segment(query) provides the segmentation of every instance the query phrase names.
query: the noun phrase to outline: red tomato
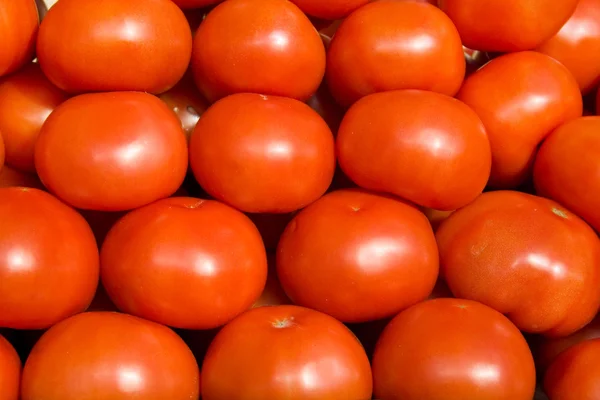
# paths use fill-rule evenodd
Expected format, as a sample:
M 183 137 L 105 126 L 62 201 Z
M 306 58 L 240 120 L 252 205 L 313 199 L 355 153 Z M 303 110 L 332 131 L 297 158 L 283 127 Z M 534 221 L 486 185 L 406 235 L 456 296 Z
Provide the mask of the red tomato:
M 391 317 L 407 307 L 427 298 L 435 285 L 438 275 L 438 255 L 434 234 L 426 217 L 415 207 L 391 198 L 354 190 L 343 190 L 327 194 L 300 212 L 287 227 L 280 240 L 277 252 L 277 272 L 283 288 L 294 303 L 326 313 L 343 322 L 365 322 Z
M 547 336 L 565 336 L 577 331 L 591 321 L 596 314 L 600 305 L 600 241 L 592 229 L 579 218 L 553 201 L 523 193 L 507 191 L 498 191 L 484 194 L 466 207 L 455 212 L 438 228 L 437 235 L 440 258 L 440 272 L 456 297 L 479 301 L 507 315 L 521 330 L 531 333 L 541 333 Z
M 472 110 L 461 102 L 441 94 L 422 91 L 392 91 L 367 96 L 353 105 L 346 114 L 339 129 L 337 139 L 337 150 L 341 168 L 353 181 L 363 188 L 391 193 L 422 206 L 442 210 L 453 210 L 469 203 L 481 193 L 485 186 L 489 176 L 491 162 L 490 145 L 482 122 Z
M 59 323 L 46 332 L 36 344 L 27 360 L 23 371 L 22 388 L 22 400 L 80 400 L 84 399 L 105 400 L 126 400 L 133 399 L 156 400 L 182 400 L 199 399 L 199 372 L 195 358 L 182 339 L 169 329 L 158 324 L 127 315 L 110 312 L 92 312 L 78 315 Z
M 60 198 L 77 208 L 104 211 L 118 211 L 136 208 L 172 194 L 181 186 L 187 171 L 187 153 L 186 138 L 182 131 L 180 122 L 174 113 L 159 99 L 149 94 L 137 92 L 117 92 L 79 95 L 68 100 L 55 109 L 42 128 L 35 149 L 35 164 L 40 178 L 46 187 Z
M 439 0 L 438 5 L 453 21 L 460 33 L 464 45 L 475 50 L 503 52 L 513 52 L 533 49 L 557 33 L 573 13 L 579 0 L 560 0 L 550 3 L 546 0 Z
M 97 286 L 99 269 L 98 250 L 91 230 L 83 218 L 75 211 L 47 193 L 36 189 L 24 188 L 1 188 L 0 196 L 0 276 L 0 327 L 19 329 L 41 329 L 46 328 L 76 313 L 84 311 L 90 304 Z
M 538 145 L 551 131 L 564 122 L 581 116 L 583 107 L 581 95 L 577 83 L 567 69 L 558 62 L 548 56 L 534 52 L 521 52 L 498 57 L 467 78 L 457 97 L 475 110 L 485 125 L 491 143 L 493 163 L 489 185 L 495 188 L 514 188 L 525 182 L 529 177 Z
M 317 113 L 305 104 L 290 98 L 243 93 L 230 96 L 216 103 L 206 111 L 196 126 L 190 140 L 190 164 L 196 179 L 208 194 L 245 212 L 260 213 L 287 213 L 301 208 L 316 200 L 326 191 L 332 180 L 335 167 L 335 148 L 333 135 L 327 125 Z
M 539 150 L 534 169 L 534 180 L 536 189 L 539 194 L 545 197 L 551 198 L 562 204 L 587 221 L 591 226 L 600 232 L 600 210 L 597 203 L 600 196 L 600 138 L 598 134 L 600 130 L 600 117 L 582 117 L 563 124 L 547 137 Z
M 5 165 L 4 167 L 0 169 L 0 188 L 20 186 L 21 187 L 28 187 L 40 189 L 44 190 L 43 186 L 39 180 L 36 175 L 31 174 L 19 171 L 11 168 Z
M 6 163 L 15 168 L 27 172 L 35 172 L 34 157 L 35 143 L 42 125 L 50 114 L 56 107 L 67 99 L 67 95 L 51 83 L 43 74 L 38 64 L 31 63 L 18 72 L 0 82 L 0 130 L 3 136 L 6 148 Z
M 2 336 L 0 334 L 0 388 L 2 388 L 0 392 L 0 400 L 19 400 L 21 367 L 21 362 L 17 353 L 10 343 Z
M 173 2 L 183 9 L 194 9 L 206 7 L 214 5 L 219 3 L 223 1 L 224 0 L 172 0 Z
M 0 77 L 6 75 L 15 71 L 28 62 L 32 60 L 35 48 L 35 42 L 38 31 L 39 19 L 36 4 L 34 0 L 5 0 L 0 5 L 0 38 L 2 38 L 2 44 L 0 47 Z
M 124 312 L 174 327 L 188 329 L 209 329 L 221 326 L 252 306 L 262 293 L 267 275 L 267 263 L 265 250 L 258 230 L 246 216 L 234 209 L 215 201 L 190 198 L 169 198 L 131 212 L 116 223 L 106 237 L 101 250 L 101 278 L 107 292 L 117 307 Z
M 97 91 L 120 91 L 135 90 L 153 93 L 161 93 L 173 87 L 185 73 L 191 57 L 192 39 L 190 27 L 182 11 L 170 0 L 61 0 L 49 10 L 40 27 L 37 45 L 37 55 L 43 71 L 53 83 L 63 90 L 74 93 Z
M 370 0 L 330 0 L 326 1 L 320 0 L 290 0 L 295 4 L 304 12 L 309 15 L 326 20 L 333 20 L 345 17 L 358 8 L 370 2 Z
M 325 49 L 320 37 L 310 21 L 296 6 L 285 0 L 229 0 L 220 4 L 209 13 L 195 35 L 192 59 L 192 68 L 197 85 L 208 100 L 213 102 L 232 93 L 249 92 L 283 96 L 306 100 L 316 91 L 323 77 L 325 69 Z
M 459 299 L 435 299 L 414 306 L 396 316 L 385 329 L 377 343 L 372 364 L 375 396 L 384 399 L 420 400 L 425 399 L 462 400 L 469 399 L 520 400 L 532 400 L 535 390 L 535 369 L 532 355 L 524 338 L 517 328 L 502 314 L 477 302 Z
M 459 89 L 464 78 L 466 66 L 459 34 L 449 18 L 437 8 L 429 4 L 409 1 L 381 0 L 362 7 L 343 21 L 332 40 L 327 56 L 327 82 L 334 96 L 340 104 L 347 107 L 363 96 L 374 93 L 398 89 L 418 89 L 434 91 L 453 96 Z
M 210 345 L 202 366 L 202 400 L 234 399 L 239 400 L 278 400 L 286 398 L 331 400 L 348 399 L 364 400 L 371 399 L 372 381 L 369 361 L 359 341 L 343 324 L 331 317 L 316 311 L 296 306 L 258 307 L 243 314 L 220 330 Z

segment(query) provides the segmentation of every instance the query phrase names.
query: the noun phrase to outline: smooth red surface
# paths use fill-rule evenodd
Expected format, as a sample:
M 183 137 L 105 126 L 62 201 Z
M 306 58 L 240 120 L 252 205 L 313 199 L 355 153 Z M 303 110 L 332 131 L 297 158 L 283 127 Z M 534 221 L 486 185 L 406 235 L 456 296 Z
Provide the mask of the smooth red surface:
M 0 334 L 0 400 L 19 400 L 21 371 L 21 362 L 17 353 L 11 344 Z
M 328 20 L 333 20 L 345 17 L 353 11 L 368 3 L 371 0 L 330 0 L 326 1 L 320 0 L 290 0 L 295 4 L 305 13 L 311 16 Z
M 2 44 L 0 47 L 0 77 L 16 71 L 25 64 L 33 59 L 37 33 L 38 33 L 39 17 L 35 0 L 4 0 L 0 6 L 0 38 L 2 38 Z

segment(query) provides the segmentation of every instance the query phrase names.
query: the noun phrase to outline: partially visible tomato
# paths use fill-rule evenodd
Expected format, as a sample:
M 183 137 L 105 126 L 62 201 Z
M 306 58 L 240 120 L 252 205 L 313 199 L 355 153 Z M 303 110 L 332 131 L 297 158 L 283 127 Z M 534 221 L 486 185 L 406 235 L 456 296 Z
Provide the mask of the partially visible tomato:
M 5 147 L 3 139 L 3 138 L 0 134 L 0 172 L 1 172 L 4 166 L 5 160 Z
M 14 187 L 18 186 L 23 187 L 28 187 L 40 189 L 44 190 L 43 186 L 39 180 L 36 175 L 31 174 L 13 169 L 6 165 L 0 169 L 0 188 L 9 187 Z
M 370 2 L 372 0 L 330 0 L 326 1 L 320 0 L 290 0 L 294 3 L 304 12 L 309 15 L 326 20 L 333 20 L 345 17 L 355 10 Z
M 0 37 L 2 41 L 0 48 L 0 77 L 16 71 L 25 64 L 33 59 L 37 34 L 38 34 L 39 17 L 35 0 L 8 0 L 0 2 Z
M 0 400 L 19 400 L 21 369 L 21 362 L 17 353 L 11 344 L 0 334 Z
M 172 0 L 173 2 L 183 9 L 196 9 L 211 6 L 219 3 L 223 1 L 224 0 Z

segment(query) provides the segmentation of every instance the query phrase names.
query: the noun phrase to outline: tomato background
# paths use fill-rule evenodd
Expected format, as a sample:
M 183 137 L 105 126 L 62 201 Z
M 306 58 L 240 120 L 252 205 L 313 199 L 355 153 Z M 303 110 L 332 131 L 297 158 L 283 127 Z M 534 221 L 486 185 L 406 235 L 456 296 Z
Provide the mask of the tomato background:
M 28 62 L 32 60 L 35 48 L 36 38 L 38 31 L 39 20 L 37 8 L 34 0 L 14 0 L 12 1 L 5 1 L 0 7 L 0 35 L 3 39 L 3 43 L 0 49 L 0 77 L 12 73 Z

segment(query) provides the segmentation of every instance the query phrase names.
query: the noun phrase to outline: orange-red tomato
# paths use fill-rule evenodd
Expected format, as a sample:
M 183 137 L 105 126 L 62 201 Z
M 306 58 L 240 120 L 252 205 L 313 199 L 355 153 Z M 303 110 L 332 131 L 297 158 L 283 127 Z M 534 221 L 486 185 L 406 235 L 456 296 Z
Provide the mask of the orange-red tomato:
M 275 96 L 241 93 L 224 98 L 209 108 L 198 122 L 190 140 L 190 164 L 196 180 L 208 194 L 245 212 L 260 213 L 287 213 L 301 208 L 316 200 L 326 191 L 332 180 L 335 167 L 335 148 L 333 135 L 324 120 L 307 105 L 294 99 Z
M 531 333 L 540 333 L 550 336 L 565 336 L 577 331 L 591 321 L 598 311 L 600 304 L 600 241 L 595 233 L 583 220 L 551 200 L 519 192 L 499 191 L 485 193 L 472 203 L 454 213 L 438 228 L 437 235 L 440 258 L 440 273 L 456 297 L 479 301 L 507 315 L 521 330 Z
M 12 187 L 0 189 L 0 290 L 0 327 L 20 329 L 44 329 L 74 314 L 86 310 L 94 295 L 98 281 L 99 267 L 98 251 L 93 234 L 85 220 L 75 211 L 47 193 L 36 189 Z
M 78 208 L 105 211 L 116 211 L 132 209 L 171 195 L 181 186 L 187 171 L 187 144 L 179 119 L 164 103 L 154 96 L 139 92 L 90 93 L 74 97 L 57 107 L 44 124 L 38 138 L 35 150 L 35 164 L 40 178 L 46 187 L 64 201 Z
M 438 275 L 438 257 L 435 237 L 427 218 L 415 207 L 391 198 L 354 190 L 342 190 L 327 194 L 298 213 L 286 228 L 279 242 L 277 253 L 277 272 L 283 288 L 294 303 L 326 313 L 343 322 L 365 322 L 391 317 L 407 307 L 427 298 L 435 285 Z
M 276 400 L 291 398 L 307 400 L 326 399 L 347 399 L 366 400 L 371 399 L 372 381 L 369 361 L 359 341 L 343 324 L 331 317 L 317 311 L 295 306 L 258 307 L 243 314 L 221 329 L 210 345 L 202 366 L 202 400 L 234 399 L 239 400 Z
M 35 0 L 7 0 L 0 3 L 0 37 L 3 43 L 0 47 L 0 77 L 16 71 L 25 64 L 32 60 L 35 48 L 36 37 L 38 33 L 39 17 Z
M 15 168 L 27 172 L 35 172 L 34 157 L 34 148 L 40 129 L 47 118 L 56 107 L 67 99 L 67 95 L 51 83 L 43 74 L 38 64 L 32 63 L 0 82 L 0 129 L 6 146 L 6 163 Z
M 0 188 L 21 186 L 19 187 L 29 187 L 33 188 L 44 189 L 43 186 L 39 180 L 36 175 L 31 174 L 13 169 L 5 165 L 4 167 L 0 169 Z
M 549 3 L 545 0 L 438 0 L 438 5 L 453 21 L 459 31 L 464 45 L 475 50 L 503 52 L 513 52 L 533 49 L 556 34 L 573 13 L 579 0 L 559 0 Z
M 513 189 L 517 187 L 529 178 L 538 145 L 551 131 L 564 122 L 581 116 L 583 108 L 581 94 L 576 81 L 566 68 L 554 59 L 536 52 L 521 52 L 506 55 L 496 58 L 467 78 L 457 97 L 475 110 L 485 125 L 491 145 L 493 162 L 489 185 L 495 188 Z
M 320 37 L 310 21 L 296 6 L 286 0 L 229 0 L 220 4 L 211 11 L 200 26 L 194 38 L 194 46 L 191 65 L 197 85 L 206 98 L 212 102 L 233 93 L 249 92 L 290 97 L 306 101 L 318 88 L 325 72 L 325 49 Z
M 183 9 L 194 9 L 206 7 L 214 5 L 219 3 L 223 1 L 224 0 L 172 0 L 173 2 Z
M 327 56 L 327 67 L 326 78 L 333 95 L 342 106 L 349 106 L 361 97 L 373 93 L 399 89 L 418 89 L 434 91 L 453 96 L 459 89 L 464 78 L 466 65 L 459 35 L 451 20 L 437 8 L 429 4 L 409 1 L 382 0 L 364 6 L 345 19 L 333 37 Z
M 532 355 L 524 338 L 517 328 L 502 314 L 477 302 L 459 299 L 435 299 L 414 306 L 404 311 L 394 318 L 384 330 L 376 346 L 373 361 L 374 393 L 376 398 L 406 400 L 440 399 L 449 400 L 482 399 L 507 400 L 532 400 L 535 389 L 535 369 Z
M 320 0 L 290 0 L 295 4 L 304 12 L 309 15 L 326 20 L 333 20 L 345 17 L 353 11 L 366 4 L 371 0 L 330 0 L 326 1 Z
M 22 400 L 80 400 L 84 399 L 109 400 L 142 399 L 147 400 L 184 400 L 199 399 L 199 370 L 194 356 L 180 337 L 164 326 L 132 316 L 110 312 L 89 312 L 72 317 L 50 328 L 35 345 L 25 364 L 22 381 Z
M 216 201 L 191 198 L 168 198 L 129 213 L 115 224 L 106 237 L 101 250 L 101 275 L 104 286 L 111 299 L 120 310 L 150 320 L 174 327 L 188 329 L 210 329 L 223 325 L 250 307 L 259 297 L 265 285 L 267 274 L 267 263 L 265 250 L 259 232 L 250 220 L 240 212 Z
M 173 87 L 185 73 L 191 57 L 192 39 L 190 27 L 182 11 L 170 0 L 60 0 L 49 10 L 40 27 L 37 45 L 37 55 L 43 71 L 54 84 L 67 92 L 78 93 L 96 91 L 120 91 L 135 90 L 153 93 L 161 93 Z
M 437 93 L 413 90 L 387 92 L 370 95 L 360 100 L 351 107 L 344 117 L 337 136 L 337 150 L 341 168 L 353 181 L 363 188 L 391 193 L 423 206 L 443 210 L 453 210 L 469 203 L 481 193 L 485 186 L 489 176 L 491 162 L 490 145 L 483 124 L 474 111 L 456 99 Z
M 0 400 L 19 400 L 21 369 L 21 362 L 17 353 L 10 343 L 0 334 Z

